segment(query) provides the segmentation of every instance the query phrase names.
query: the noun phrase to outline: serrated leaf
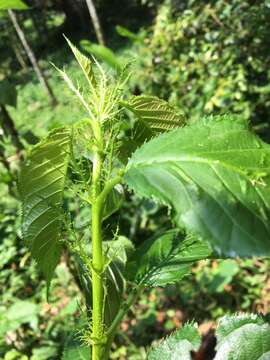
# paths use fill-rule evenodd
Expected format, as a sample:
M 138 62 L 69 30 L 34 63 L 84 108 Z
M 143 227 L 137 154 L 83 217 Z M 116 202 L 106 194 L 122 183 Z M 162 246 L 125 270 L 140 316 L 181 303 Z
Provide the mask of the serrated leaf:
M 50 282 L 55 268 L 59 260 L 61 245 L 60 240 L 62 221 L 62 207 L 63 193 L 68 164 L 71 133 L 70 128 L 60 128 L 51 132 L 47 138 L 35 146 L 28 155 L 25 162 L 22 167 L 19 180 L 19 188 L 22 200 L 22 209 L 23 213 L 22 224 L 22 231 L 23 237 L 30 248 L 31 252 L 47 281 Z
M 28 7 L 23 1 L 19 0 L 1 0 L 0 3 L 0 10 L 23 10 L 28 9 Z
M 147 357 L 147 360 L 191 360 L 191 350 L 197 350 L 200 344 L 201 340 L 196 326 L 192 324 L 186 324 L 184 327 L 177 331 L 161 342 L 162 343 L 150 351 Z
M 163 286 L 177 282 L 190 272 L 195 261 L 204 259 L 210 256 L 211 252 L 208 245 L 190 236 L 185 239 L 181 236 L 177 230 L 171 230 L 160 236 L 150 239 L 142 244 L 135 252 L 129 261 L 127 265 L 126 275 L 129 280 L 139 285 L 150 286 Z
M 138 96 L 133 96 L 127 101 L 122 101 L 121 104 L 128 109 L 134 113 L 144 125 L 153 131 L 153 133 L 158 133 L 166 131 L 183 126 L 185 123 L 185 119 L 183 114 L 179 113 L 170 105 L 165 101 L 158 98 L 154 96 L 147 96 L 142 95 Z
M 96 85 L 96 81 L 93 69 L 91 60 L 81 53 L 78 49 L 69 39 L 65 37 L 66 40 L 74 55 L 84 74 L 91 86 L 95 87 Z
M 217 336 L 218 344 L 216 349 L 217 353 L 214 360 L 242 360 L 251 359 L 266 360 L 270 358 L 270 325 L 264 322 L 262 318 L 253 314 L 244 314 L 242 315 L 237 315 L 233 317 L 226 316 L 220 320 L 217 332 Z
M 142 196 L 151 197 L 162 203 L 172 207 L 175 213 L 175 222 L 179 227 L 196 234 L 203 239 L 209 241 L 213 248 L 220 254 L 231 257 L 238 256 L 270 256 L 270 147 L 249 130 L 245 122 L 234 116 L 221 116 L 205 119 L 198 123 L 181 128 L 162 135 L 148 142 L 134 153 L 128 164 L 125 180 L 128 185 Z

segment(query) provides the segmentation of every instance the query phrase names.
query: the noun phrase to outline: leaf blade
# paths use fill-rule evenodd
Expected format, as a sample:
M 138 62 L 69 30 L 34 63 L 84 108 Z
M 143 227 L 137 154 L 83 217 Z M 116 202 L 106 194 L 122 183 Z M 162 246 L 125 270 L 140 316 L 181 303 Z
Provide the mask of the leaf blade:
M 194 262 L 209 257 L 211 253 L 211 251 L 206 243 L 200 241 L 191 236 L 183 240 L 180 235 L 178 230 L 171 230 L 161 235 L 144 242 L 135 252 L 129 261 L 126 273 L 127 278 L 138 285 L 143 285 L 147 287 L 158 286 L 163 286 L 175 283 L 179 281 L 190 272 Z
M 69 156 L 69 149 L 71 132 L 69 128 L 61 128 L 55 130 L 43 141 L 35 146 L 31 151 L 22 167 L 19 180 L 19 188 L 22 200 L 22 209 L 23 213 L 22 222 L 22 234 L 48 283 L 50 282 L 55 268 L 59 260 L 61 247 L 60 241 L 61 219 L 62 213 L 61 206 Z
M 156 200 L 173 208 L 175 212 L 175 222 L 179 227 L 196 234 L 211 243 L 212 247 L 220 254 L 231 257 L 238 256 L 270 255 L 270 244 L 269 240 L 270 230 L 269 226 L 270 212 L 270 146 L 249 131 L 246 124 L 240 118 L 228 116 L 222 116 L 208 119 L 196 124 L 172 131 L 148 142 L 135 152 L 130 160 L 125 178 L 126 183 L 142 196 L 155 198 Z
M 185 326 L 174 333 L 164 340 L 156 347 L 151 350 L 147 356 L 147 360 L 169 360 L 178 359 L 187 360 L 191 360 L 191 350 L 197 350 L 200 344 L 200 336 L 198 332 L 197 327 L 193 324 L 186 324 Z
M 226 316 L 221 319 L 217 331 L 217 337 L 218 341 L 217 348 L 217 353 L 214 360 L 231 360 L 235 359 L 240 360 L 244 360 L 248 358 L 265 359 L 269 358 L 270 350 L 270 325 L 266 323 L 261 317 L 253 314 L 240 314 L 232 317 Z

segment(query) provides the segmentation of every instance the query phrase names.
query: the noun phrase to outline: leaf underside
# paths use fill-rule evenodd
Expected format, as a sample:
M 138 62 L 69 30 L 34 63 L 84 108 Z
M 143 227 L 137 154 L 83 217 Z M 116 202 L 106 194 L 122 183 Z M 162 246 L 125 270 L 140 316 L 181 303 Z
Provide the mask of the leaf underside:
M 191 236 L 183 240 L 183 239 L 177 230 L 171 230 L 156 238 L 150 239 L 137 249 L 129 261 L 127 266 L 126 275 L 129 280 L 139 285 L 150 286 L 163 286 L 177 282 L 190 272 L 195 261 L 207 258 L 211 253 L 211 251 L 206 243 L 198 240 Z
M 60 240 L 62 220 L 62 204 L 65 181 L 69 156 L 70 140 L 71 130 L 66 128 L 61 128 L 53 131 L 47 138 L 32 149 L 25 162 L 22 168 L 19 180 L 19 188 L 22 199 L 22 209 L 23 213 L 22 222 L 22 230 L 23 236 L 47 281 L 50 282 L 55 268 L 59 260 L 61 247 Z
M 256 315 L 238 315 L 234 317 L 225 316 L 225 317 L 221 319 L 217 330 L 217 338 L 218 342 L 215 360 L 242 360 L 251 359 L 266 360 L 270 359 L 270 328 L 269 324 L 265 323 L 263 319 Z
M 123 101 L 121 104 L 125 107 L 131 111 L 143 122 L 145 126 L 151 129 L 154 133 L 158 133 L 170 130 L 184 125 L 185 123 L 184 115 L 176 112 L 174 108 L 165 101 L 158 98 L 154 96 L 147 96 L 142 95 L 138 96 L 133 96 L 127 101 Z
M 121 105 L 132 112 L 136 116 L 137 120 L 134 125 L 131 138 L 127 139 L 123 139 L 122 145 L 120 149 L 120 158 L 125 163 L 131 154 L 140 146 L 147 141 L 155 137 L 159 134 L 185 125 L 185 119 L 184 115 L 180 113 L 176 113 L 175 109 L 167 102 L 154 96 L 147 96 L 142 95 L 138 96 L 133 96 L 127 101 L 121 101 Z
M 175 213 L 175 222 L 179 227 L 195 234 L 205 240 L 209 241 L 212 246 L 219 254 L 231 257 L 238 256 L 266 256 L 270 254 L 270 158 L 270 146 L 262 141 L 248 129 L 247 124 L 235 116 L 221 116 L 207 118 L 198 123 L 181 128 L 162 135 L 148 142 L 134 153 L 128 164 L 125 180 L 129 187 L 142 196 L 152 198 L 172 208 Z

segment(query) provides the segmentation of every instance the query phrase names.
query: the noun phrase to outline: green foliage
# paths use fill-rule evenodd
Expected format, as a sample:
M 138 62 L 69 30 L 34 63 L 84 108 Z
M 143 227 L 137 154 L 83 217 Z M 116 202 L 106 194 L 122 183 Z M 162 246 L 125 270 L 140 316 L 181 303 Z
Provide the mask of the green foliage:
M 191 360 L 191 350 L 197 350 L 200 344 L 200 336 L 196 327 L 192 324 L 186 324 L 185 326 L 171 335 L 167 338 L 159 345 L 155 348 L 150 351 L 147 357 L 147 360 L 171 360 L 176 359 L 187 360 Z
M 218 342 L 217 347 L 217 352 L 215 360 L 231 360 L 235 359 L 239 360 L 243 360 L 251 356 L 260 359 L 267 359 L 270 354 L 270 326 L 263 319 L 256 315 L 241 314 L 234 317 L 225 317 L 220 320 L 217 330 L 217 338 Z
M 249 131 L 245 122 L 236 117 L 224 116 L 205 119 L 198 123 L 170 132 L 150 141 L 135 152 L 130 160 L 125 178 L 126 183 L 142 196 L 151 197 L 173 208 L 175 212 L 174 220 L 179 227 L 195 233 L 209 242 L 216 251 L 227 256 L 241 256 L 264 255 L 269 254 L 269 195 L 269 177 L 270 147 Z
M 29 323 L 34 331 L 37 327 L 38 321 L 37 314 L 38 316 L 38 306 L 32 302 L 28 301 L 17 301 L 4 313 L 0 315 L 1 320 L 0 333 L 1 338 L 9 331 L 13 331 L 18 329 L 21 325 Z
M 217 330 L 217 344 L 216 348 L 217 352 L 215 356 L 214 360 L 243 360 L 251 358 L 264 359 L 268 359 L 270 352 L 270 326 L 263 319 L 256 315 L 250 315 L 245 314 L 229 317 L 225 317 L 220 320 Z M 168 338 L 150 352 L 147 359 L 151 360 L 160 359 L 174 360 L 176 355 L 183 360 L 191 360 L 191 352 L 198 349 L 200 342 L 200 338 L 195 325 L 186 325 Z
M 63 222 L 63 214 L 61 206 L 69 156 L 70 140 L 71 133 L 69 129 L 61 128 L 54 131 L 44 140 L 33 148 L 27 158 L 21 170 L 19 182 L 20 193 L 22 198 L 23 220 L 23 226 L 22 228 L 23 236 L 46 279 L 50 282 L 55 268 L 59 260 L 61 245 L 60 241 L 61 237 L 61 230 Z
M 157 17 L 145 40 L 145 46 L 137 47 L 135 54 L 142 65 L 136 70 L 137 78 L 136 86 L 140 88 L 142 92 L 150 93 L 169 100 L 177 105 L 191 118 L 197 120 L 205 113 L 220 112 L 233 112 L 241 113 L 244 118 L 252 120 L 254 124 L 263 124 L 267 126 L 266 118 L 269 111 L 269 59 L 269 26 L 270 10 L 268 1 L 253 2 L 238 0 L 228 2 L 221 0 L 206 4 L 198 0 L 186 0 L 180 3 L 172 0 L 167 2 L 159 8 Z
M 185 275 L 189 274 L 195 261 L 209 257 L 211 252 L 207 245 L 192 237 L 182 238 L 178 231 L 172 230 L 153 239 L 150 239 L 146 241 L 140 246 L 129 260 L 127 270 L 127 278 L 138 285 L 144 285 L 145 287 L 154 286 L 163 286 L 177 282 L 179 282 Z
M 80 307 L 89 325 L 82 332 L 81 338 L 86 346 L 78 348 L 76 343 L 64 352 L 65 357 L 83 356 L 91 344 L 93 360 L 108 360 L 111 345 L 119 325 L 143 288 L 174 284 L 190 272 L 195 261 L 213 256 L 207 242 L 222 256 L 269 255 L 269 176 L 270 152 L 269 146 L 248 130 L 247 123 L 240 118 L 230 115 L 203 119 L 199 122 L 187 124 L 182 114 L 176 112 L 168 103 L 151 96 L 134 97 L 127 101 L 123 101 L 123 89 L 128 78 L 124 74 L 115 80 L 95 61 L 97 72 L 93 70 L 91 61 L 69 42 L 71 48 L 87 81 L 87 89 L 64 71 L 58 70 L 88 115 L 73 127 L 76 131 L 75 138 L 68 127 L 56 130 L 30 151 L 22 170 L 20 180 L 20 189 L 23 199 L 23 233 L 34 256 L 49 282 L 59 258 L 61 244 L 60 237 L 64 224 L 66 232 L 64 241 L 76 260 L 75 268 L 79 272 L 73 276 L 78 280 L 79 287 L 84 293 L 85 301 Z M 164 233 L 159 237 L 153 237 L 136 247 L 134 254 L 128 254 L 133 250 L 130 241 L 118 235 L 118 221 L 107 220 L 121 207 L 121 182 L 126 183 L 140 194 L 168 206 L 173 210 L 166 216 L 173 219 L 179 229 Z M 143 128 L 147 134 L 142 141 L 134 141 L 133 151 L 143 142 L 150 140 L 134 153 L 125 168 L 118 158 L 127 121 L 123 106 L 131 111 L 138 117 L 133 128 L 135 135 L 127 140 L 136 140 L 136 133 Z M 186 344 L 176 349 L 190 357 L 190 349 L 197 350 L 200 342 L 191 325 L 175 337 Z M 212 292 L 218 292 L 232 281 L 238 270 L 236 265 L 228 274 L 225 263 L 217 272 L 217 277 L 221 274 L 223 282 L 213 287 Z M 63 196 L 70 154 L 71 166 L 67 205 L 69 216 L 63 213 Z M 87 220 L 81 228 L 76 226 L 77 215 L 85 210 L 87 214 Z M 165 356 L 170 356 L 168 349 L 178 345 L 173 336 L 164 347 Z M 185 340 L 185 334 L 190 335 L 190 340 Z M 166 133 L 149 140 L 161 132 Z M 151 229 L 150 233 L 156 232 L 156 227 Z M 77 130 L 81 136 L 77 138 Z
M 1 0 L 0 6 L 0 10 L 6 10 L 10 9 L 17 10 L 23 10 L 28 9 L 28 6 L 21 0 Z
M 16 107 L 17 99 L 17 93 L 16 88 L 11 82 L 6 79 L 0 81 L 0 104 L 3 105 L 9 105 L 15 107 Z

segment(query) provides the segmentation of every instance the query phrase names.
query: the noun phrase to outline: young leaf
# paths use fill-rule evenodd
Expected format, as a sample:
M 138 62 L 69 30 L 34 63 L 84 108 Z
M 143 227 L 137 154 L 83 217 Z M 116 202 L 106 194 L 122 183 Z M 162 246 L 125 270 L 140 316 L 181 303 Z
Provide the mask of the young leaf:
M 184 327 L 174 333 L 164 340 L 156 347 L 150 351 L 147 357 L 147 360 L 180 360 L 191 360 L 191 350 L 197 350 L 200 345 L 201 340 L 196 326 L 192 324 L 186 324 Z
M 173 208 L 175 213 L 175 221 L 178 226 L 196 234 L 204 240 L 207 240 L 218 253 L 229 257 L 261 255 L 266 256 L 270 254 L 270 147 L 249 130 L 245 122 L 234 116 L 219 116 L 204 120 L 200 122 L 162 135 L 148 142 L 135 152 L 129 162 L 125 178 L 126 183 L 142 196 L 151 197 Z
M 221 319 L 217 331 L 217 337 L 218 343 L 216 348 L 217 352 L 214 360 L 232 360 L 236 359 L 238 360 L 255 359 L 266 360 L 270 358 L 270 325 L 264 322 L 262 318 L 253 314 L 247 314 L 245 315 L 237 315 L 233 317 L 226 316 Z
M 192 266 L 195 261 L 207 258 L 211 253 L 211 251 L 206 243 L 200 241 L 190 236 L 183 240 L 183 239 L 177 230 L 171 230 L 158 237 L 149 240 L 143 243 L 135 252 L 129 261 L 127 266 L 126 275 L 129 280 L 139 285 L 152 286 L 163 286 L 177 282 L 190 272 Z
M 183 114 L 177 113 L 175 109 L 165 101 L 153 96 L 146 96 L 143 95 L 139 96 L 133 96 L 127 101 L 122 101 L 121 104 L 128 109 L 133 112 L 144 125 L 146 127 L 152 130 L 153 134 L 162 132 L 166 131 L 183 126 L 185 123 L 185 119 Z
M 91 60 L 84 55 L 78 50 L 76 46 L 72 44 L 72 43 L 69 39 L 65 37 L 66 40 L 74 55 L 84 74 L 91 86 L 95 87 L 96 85 L 96 81 L 95 76 L 94 74 Z
M 69 154 L 71 131 L 68 127 L 53 130 L 45 140 L 35 146 L 27 157 L 20 174 L 19 183 L 19 188 L 22 199 L 22 211 L 23 209 L 22 230 L 23 236 L 29 246 L 34 257 L 48 282 L 50 282 L 55 268 L 59 260 L 61 246 L 60 241 L 63 191 L 66 177 Z
M 127 160 L 135 150 L 145 142 L 148 141 L 158 135 L 158 134 L 184 125 L 185 121 L 184 115 L 177 113 L 173 107 L 172 107 L 165 101 L 153 96 L 132 96 L 129 101 L 121 101 L 121 105 L 133 112 L 137 117 L 139 121 L 136 121 L 132 130 L 132 137 L 127 139 L 123 139 L 119 151 L 119 157 L 122 162 L 126 164 Z

